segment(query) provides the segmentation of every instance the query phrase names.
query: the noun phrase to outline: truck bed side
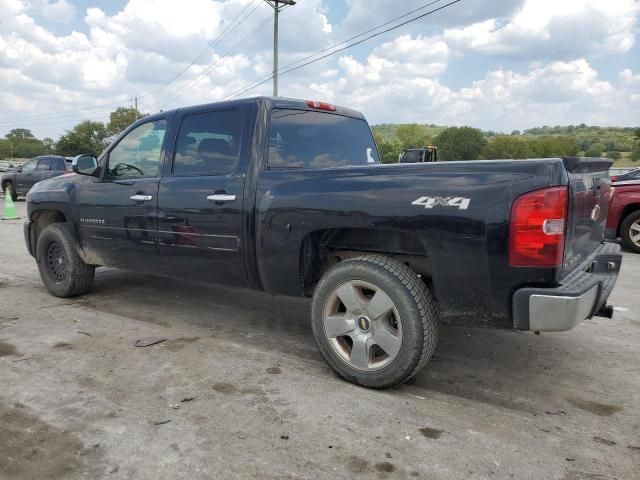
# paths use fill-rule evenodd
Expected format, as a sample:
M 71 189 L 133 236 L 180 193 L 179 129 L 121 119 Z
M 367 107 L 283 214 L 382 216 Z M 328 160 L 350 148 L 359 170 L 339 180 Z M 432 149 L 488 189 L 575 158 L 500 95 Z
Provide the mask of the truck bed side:
M 522 285 L 553 285 L 556 272 L 551 268 L 511 268 L 508 262 L 508 233 L 511 205 L 514 199 L 524 192 L 567 183 L 567 176 L 561 158 L 544 160 L 455 162 L 408 165 L 382 165 L 356 168 L 264 170 L 259 174 L 256 199 L 256 257 L 261 287 L 274 294 L 301 295 L 337 257 L 355 252 L 377 251 L 398 256 L 432 283 L 441 308 L 442 320 L 464 324 L 510 327 L 510 296 L 515 288 Z

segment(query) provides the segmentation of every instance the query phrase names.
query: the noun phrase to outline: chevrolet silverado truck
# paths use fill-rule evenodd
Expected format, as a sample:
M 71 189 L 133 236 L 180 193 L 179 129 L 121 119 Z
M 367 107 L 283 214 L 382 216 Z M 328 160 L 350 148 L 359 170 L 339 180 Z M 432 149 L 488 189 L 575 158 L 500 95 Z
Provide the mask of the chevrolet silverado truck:
M 611 177 L 611 196 L 608 215 L 607 219 L 605 236 L 609 239 L 613 240 L 620 238 L 625 246 L 631 251 L 636 253 L 640 253 L 640 169 L 635 169 L 622 175 Z
M 44 285 L 54 296 L 67 297 L 91 291 L 96 266 L 108 266 L 152 274 L 261 290 L 270 294 L 311 297 L 311 326 L 318 347 L 328 364 L 343 378 L 366 387 L 384 388 L 406 381 L 420 371 L 435 351 L 439 323 L 533 331 L 564 331 L 595 315 L 612 315 L 607 301 L 622 262 L 618 244 L 602 243 L 609 198 L 609 159 L 577 158 L 399 164 L 381 164 L 371 130 L 361 113 L 322 102 L 263 97 L 184 108 L 153 114 L 132 124 L 97 158 L 81 154 L 72 162 L 75 173 L 40 182 L 33 187 L 27 197 L 28 216 L 24 228 L 27 248 L 36 261 Z

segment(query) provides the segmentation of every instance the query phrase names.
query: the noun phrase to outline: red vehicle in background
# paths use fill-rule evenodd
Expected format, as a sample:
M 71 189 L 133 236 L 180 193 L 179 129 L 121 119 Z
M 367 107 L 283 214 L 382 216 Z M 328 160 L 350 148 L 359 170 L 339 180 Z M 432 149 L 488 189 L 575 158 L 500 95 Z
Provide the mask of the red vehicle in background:
M 636 253 L 640 253 L 640 167 L 631 171 L 621 175 L 611 177 L 611 196 L 608 215 L 606 224 L 607 234 L 607 238 L 612 239 L 621 238 L 625 246 L 630 250 Z

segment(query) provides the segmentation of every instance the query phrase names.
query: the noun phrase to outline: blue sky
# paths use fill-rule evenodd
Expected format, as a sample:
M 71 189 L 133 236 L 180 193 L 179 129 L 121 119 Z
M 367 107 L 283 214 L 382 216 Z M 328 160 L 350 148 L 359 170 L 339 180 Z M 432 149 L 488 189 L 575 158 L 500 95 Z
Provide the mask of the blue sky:
M 280 95 L 329 101 L 363 111 L 372 123 L 411 122 L 472 126 L 506 132 L 541 125 L 586 124 L 640 126 L 640 49 L 638 41 L 640 3 L 636 0 L 462 0 L 438 12 L 281 77 Z M 271 93 L 270 81 L 248 91 L 254 80 L 270 76 L 272 31 L 269 8 L 263 0 L 119 0 L 97 2 L 88 0 L 0 0 L 0 136 L 15 127 L 29 128 L 38 136 L 57 137 L 82 119 L 105 120 L 113 108 L 130 105 L 135 95 L 143 112 L 223 100 L 240 91 L 245 96 Z M 284 10 L 281 19 L 281 66 L 290 64 L 417 8 L 414 16 L 450 2 L 435 0 L 430 8 L 427 0 L 299 0 L 296 6 Z M 242 11 L 242 23 L 232 23 Z

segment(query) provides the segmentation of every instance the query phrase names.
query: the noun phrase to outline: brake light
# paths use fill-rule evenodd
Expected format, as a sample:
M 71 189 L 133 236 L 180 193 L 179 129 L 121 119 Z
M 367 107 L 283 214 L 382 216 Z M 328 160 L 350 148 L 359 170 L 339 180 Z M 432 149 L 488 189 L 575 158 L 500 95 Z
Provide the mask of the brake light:
M 307 105 L 311 108 L 328 111 L 336 111 L 336 107 L 334 105 L 324 102 L 319 102 L 311 100 L 307 100 Z
M 526 193 L 517 198 L 512 207 L 510 225 L 509 261 L 511 266 L 526 267 L 548 267 L 561 265 L 563 257 L 568 205 L 568 191 L 566 187 L 551 187 Z

